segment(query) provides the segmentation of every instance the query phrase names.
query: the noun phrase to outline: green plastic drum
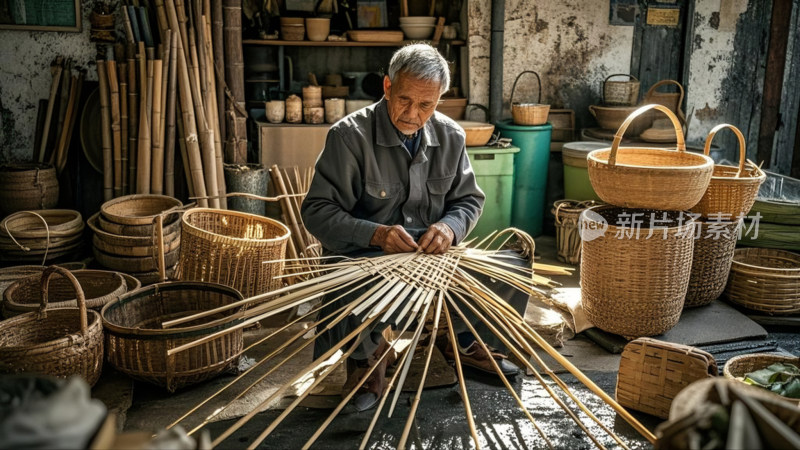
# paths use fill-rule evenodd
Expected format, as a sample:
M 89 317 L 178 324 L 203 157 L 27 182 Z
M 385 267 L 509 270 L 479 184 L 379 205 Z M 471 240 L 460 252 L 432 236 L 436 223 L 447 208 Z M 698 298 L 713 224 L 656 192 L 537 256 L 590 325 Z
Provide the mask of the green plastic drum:
M 520 148 L 514 159 L 514 187 L 511 225 L 525 231 L 534 237 L 542 234 L 543 222 L 545 211 L 545 192 L 547 184 L 547 174 L 550 152 L 550 145 L 552 125 L 548 123 L 543 125 L 534 126 L 514 125 L 511 120 L 504 120 L 497 123 L 496 130 L 500 132 L 501 137 L 512 139 L 512 144 Z
M 601 200 L 593 188 L 589 178 L 587 164 L 587 156 L 590 152 L 598 149 L 610 147 L 611 143 L 578 141 L 565 143 L 562 148 L 563 167 L 564 179 L 564 190 L 565 198 L 579 201 L 588 200 Z
M 467 151 L 479 186 L 485 194 L 486 198 L 482 214 L 477 224 L 470 234 L 470 237 L 485 237 L 495 231 L 499 231 L 511 226 L 511 218 L 513 194 L 514 155 L 521 150 L 514 146 L 507 148 L 467 147 Z

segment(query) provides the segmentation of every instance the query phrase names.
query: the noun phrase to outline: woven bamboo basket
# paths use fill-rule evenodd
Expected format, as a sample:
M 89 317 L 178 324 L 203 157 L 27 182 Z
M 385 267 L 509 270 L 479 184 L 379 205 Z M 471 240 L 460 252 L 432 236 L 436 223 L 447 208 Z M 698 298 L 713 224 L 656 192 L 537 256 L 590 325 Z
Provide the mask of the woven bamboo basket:
M 746 374 L 754 371 L 763 369 L 773 364 L 778 363 L 791 364 L 800 367 L 800 357 L 761 353 L 754 353 L 756 354 L 738 355 L 728 360 L 723 367 L 723 374 L 725 378 L 742 381 Z M 796 405 L 800 404 L 800 399 L 787 397 L 776 394 L 766 389 L 762 390 L 777 398 L 788 400 Z
M 93 222 L 98 229 L 114 235 L 133 237 L 152 237 L 156 233 L 155 224 L 129 225 L 119 224 L 108 220 L 101 214 L 96 214 L 96 222 Z M 168 214 L 163 220 L 163 232 L 165 236 L 170 234 L 176 229 L 180 229 L 180 212 L 173 214 Z M 91 217 L 87 222 L 92 221 Z
M 681 108 L 684 97 L 684 90 L 682 85 L 678 82 L 674 80 L 661 80 L 651 86 L 643 98 L 643 103 L 648 104 L 660 104 L 670 109 L 677 117 L 680 123 L 685 123 L 685 117 Z M 673 85 L 676 87 L 676 92 L 658 92 L 659 87 Z
M 156 255 L 157 251 L 157 244 L 155 236 L 133 236 L 119 235 L 107 232 L 99 228 L 99 213 L 95 213 L 86 223 L 94 233 L 93 238 L 93 243 L 94 247 L 103 252 L 113 256 L 132 257 L 152 257 Z M 180 225 L 178 221 L 175 221 L 163 230 L 164 251 L 167 253 L 177 250 L 180 245 Z M 150 232 L 154 231 L 152 226 Z
M 760 187 L 767 175 L 754 164 L 746 161 L 746 147 L 744 137 L 738 128 L 728 124 L 719 124 L 711 130 L 705 142 L 704 154 L 709 155 L 712 141 L 717 132 L 724 128 L 730 128 L 735 134 L 738 140 L 739 150 L 739 167 L 735 167 L 723 165 L 715 165 L 710 183 L 707 190 L 699 203 L 692 208 L 692 212 L 698 213 L 705 217 L 714 217 L 723 220 L 734 220 L 746 216 L 750 211 L 756 199 Z
M 91 385 L 95 384 L 101 373 L 103 358 L 103 329 L 99 314 L 95 311 L 87 310 L 84 296 L 79 284 L 75 278 L 68 270 L 52 265 L 44 271 L 41 279 L 42 293 L 39 311 L 24 314 L 0 322 L 0 371 L 8 373 L 29 372 L 61 377 L 79 375 Z M 71 281 L 76 293 L 78 308 L 69 308 L 47 309 L 49 280 L 54 273 L 58 273 Z
M 522 125 L 527 125 L 532 126 L 546 124 L 550 108 L 550 104 L 541 104 L 541 81 L 538 73 L 531 71 L 523 71 L 517 77 L 512 87 L 511 99 L 510 99 L 513 124 Z M 522 76 L 528 72 L 536 76 L 538 91 L 537 103 L 518 103 L 514 102 L 514 97 L 517 83 Z
M 620 405 L 665 419 L 669 417 L 670 408 L 674 399 L 680 391 L 697 380 L 716 377 L 718 372 L 717 364 L 712 355 L 702 350 L 693 347 L 646 338 L 639 338 L 628 343 L 622 352 L 617 380 L 615 396 Z
M 607 106 L 591 105 L 587 108 L 597 122 L 600 127 L 605 130 L 609 130 L 609 135 L 611 135 L 610 131 L 617 131 L 629 116 L 635 112 L 639 107 L 637 106 Z M 629 136 L 638 136 L 651 127 L 653 122 L 653 117 L 649 114 L 642 114 L 629 124 L 625 132 Z
M 698 307 L 708 305 L 720 296 L 724 290 L 730 269 L 737 240 L 740 222 L 721 222 L 697 220 L 697 233 L 695 237 L 690 279 L 685 301 L 684 308 Z
M 108 221 L 123 225 L 153 225 L 156 216 L 170 210 L 179 208 L 183 205 L 179 200 L 169 196 L 150 194 L 135 194 L 116 198 L 106 202 L 101 207 L 101 213 Z
M 158 270 L 158 261 L 156 256 L 146 256 L 142 257 L 132 256 L 123 256 L 108 254 L 93 246 L 93 254 L 98 263 L 102 266 L 108 269 L 132 274 L 135 276 L 140 273 L 147 272 L 153 272 Z M 180 253 L 180 249 L 175 249 L 165 254 L 165 267 L 171 267 L 178 263 Z
M 49 164 L 29 163 L 13 163 L 0 166 L 0 217 L 19 211 L 30 210 L 50 209 L 57 205 L 59 194 L 59 187 L 54 166 Z
M 762 248 L 744 248 L 735 250 L 732 264 L 725 291 L 725 297 L 731 302 L 744 308 L 773 315 L 795 315 L 800 313 L 800 254 L 782 250 Z
M 168 282 L 141 288 L 107 304 L 101 312 L 106 334 L 106 360 L 119 371 L 137 379 L 161 386 L 172 392 L 187 386 L 215 377 L 236 363 L 243 347 L 242 329 L 212 339 L 200 345 L 171 356 L 166 355 L 168 350 L 238 324 L 241 319 L 232 319 L 227 315 L 239 313 L 240 309 L 234 309 L 174 328 L 162 329 L 162 322 L 175 319 L 230 304 L 243 299 L 240 293 L 229 287 L 209 283 L 189 282 Z
M 282 275 L 287 242 L 290 236 L 290 231 L 286 225 L 269 218 L 245 213 L 205 208 L 194 208 L 187 211 L 182 217 L 182 238 L 178 279 L 188 281 L 203 281 L 223 284 L 237 289 L 247 298 L 276 289 L 282 285 L 282 280 L 273 278 Z
M 628 117 L 616 133 L 611 148 L 592 151 L 588 156 L 588 170 L 591 184 L 598 195 L 604 202 L 629 208 L 636 208 L 676 211 L 688 210 L 698 203 L 707 190 L 713 172 L 713 160 L 708 156 L 687 152 L 681 127 L 676 117 L 663 105 L 647 105 L 638 109 Z M 672 122 L 677 136 L 677 151 L 661 149 L 634 147 L 620 147 L 623 136 L 629 124 L 639 116 L 653 109 L 660 111 L 667 115 Z
M 0 299 L 6 289 L 6 288 L 20 279 L 32 275 L 37 274 L 41 275 L 46 266 L 34 265 L 18 265 L 0 269 Z M 86 265 L 81 262 L 70 262 L 58 264 L 57 265 L 71 271 L 85 269 Z
M 69 210 L 35 210 L 33 211 L 20 211 L 10 215 L 0 222 L 0 260 L 4 261 L 25 262 L 45 262 L 72 253 L 82 245 L 82 233 L 84 225 L 81 215 L 77 211 Z
M 638 79 L 632 75 L 628 74 L 612 74 L 605 79 L 603 83 L 603 101 L 605 105 L 612 106 L 632 106 L 637 104 L 640 87 L 640 83 Z M 611 78 L 620 76 L 630 78 L 625 81 L 609 81 Z
M 605 205 L 589 208 L 581 215 L 582 239 L 580 274 L 582 302 L 587 318 L 600 329 L 627 337 L 636 337 L 658 335 L 670 329 L 677 324 L 682 311 L 689 281 L 693 248 L 694 221 L 682 213 L 650 210 L 634 210 Z M 632 226 L 634 215 L 641 223 L 639 228 Z
M 87 308 L 98 311 L 108 302 L 127 292 L 128 288 L 128 283 L 120 273 L 100 270 L 77 270 L 71 272 L 79 284 L 83 292 Z M 38 310 L 41 294 L 41 276 L 37 274 L 23 278 L 10 285 L 3 294 L 2 313 L 7 318 L 33 311 Z M 48 309 L 71 307 L 77 307 L 74 289 L 70 281 L 64 278 L 56 278 L 50 280 L 48 288 Z
M 563 262 L 575 265 L 580 262 L 581 247 L 580 226 L 580 216 L 583 211 L 588 208 L 599 204 L 593 200 L 583 201 L 564 199 L 555 202 L 551 211 L 555 218 L 557 251 L 557 259 Z

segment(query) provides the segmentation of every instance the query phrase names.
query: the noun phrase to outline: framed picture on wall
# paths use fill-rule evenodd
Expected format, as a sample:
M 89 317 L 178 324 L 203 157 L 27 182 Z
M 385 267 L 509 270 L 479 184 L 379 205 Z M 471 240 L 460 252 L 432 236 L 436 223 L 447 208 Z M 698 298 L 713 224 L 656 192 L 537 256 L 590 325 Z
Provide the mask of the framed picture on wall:
M 0 0 L 0 29 L 19 30 L 48 31 L 81 32 L 81 0 Z

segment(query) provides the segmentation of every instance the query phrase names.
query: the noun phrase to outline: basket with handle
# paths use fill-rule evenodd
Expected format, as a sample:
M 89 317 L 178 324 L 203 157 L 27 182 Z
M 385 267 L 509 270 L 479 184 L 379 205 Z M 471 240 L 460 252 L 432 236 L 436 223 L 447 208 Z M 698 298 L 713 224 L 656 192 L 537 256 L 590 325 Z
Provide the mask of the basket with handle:
M 635 76 L 628 74 L 611 74 L 603 81 L 603 101 L 605 105 L 612 106 L 632 106 L 637 104 L 640 86 L 640 82 Z M 630 80 L 622 81 L 609 81 L 612 77 L 628 77 Z
M 684 90 L 682 85 L 678 82 L 674 80 L 661 80 L 650 87 L 643 99 L 643 103 L 648 104 L 659 104 L 667 107 L 676 115 L 681 124 L 685 123 L 685 117 L 681 109 L 684 96 Z M 675 85 L 678 92 L 658 92 L 657 89 L 669 85 Z
M 532 126 L 546 124 L 550 108 L 549 104 L 541 104 L 541 81 L 538 73 L 531 71 L 523 71 L 518 75 L 513 84 L 510 103 L 513 123 L 519 125 L 527 125 Z M 536 76 L 538 91 L 537 103 L 515 103 L 514 98 L 516 87 L 519 80 L 526 72 Z
M 742 248 L 735 250 L 732 264 L 726 287 L 724 292 L 727 300 L 738 306 L 751 310 L 773 315 L 795 315 L 800 313 L 800 254 L 782 250 L 763 248 Z
M 592 151 L 587 158 L 588 171 L 591 184 L 598 195 L 605 203 L 631 208 L 683 211 L 688 210 L 696 205 L 706 192 L 713 172 L 713 160 L 708 156 L 687 152 L 682 129 L 677 118 L 669 109 L 662 105 L 651 104 L 643 106 L 635 111 L 625 120 L 616 133 L 611 147 Z M 638 117 L 654 109 L 660 111 L 667 115 L 673 124 L 677 139 L 677 150 L 637 147 L 620 147 L 623 136 L 629 125 Z
M 38 311 L 26 313 L 0 322 L 0 371 L 8 373 L 27 372 L 63 377 L 79 375 L 90 385 L 94 385 L 101 373 L 103 359 L 103 329 L 100 316 L 96 311 L 87 310 L 84 294 L 76 278 L 66 269 L 51 265 L 43 271 L 41 279 L 41 303 Z M 76 293 L 78 308 L 69 308 L 47 309 L 49 280 L 55 272 L 71 281 Z
M 752 162 L 746 161 L 746 148 L 744 136 L 739 129 L 732 125 L 726 124 L 721 124 L 714 127 L 709 133 L 704 146 L 704 154 L 709 155 L 712 141 L 717 132 L 725 128 L 731 129 L 737 137 L 739 149 L 739 163 L 738 167 L 722 165 L 715 165 L 708 188 L 698 204 L 692 208 L 692 212 L 698 213 L 705 217 L 716 217 L 725 220 L 733 220 L 743 217 L 748 214 L 756 199 L 760 187 L 766 178 L 766 174 Z
M 696 220 L 697 234 L 695 238 L 690 279 L 685 301 L 684 308 L 698 307 L 708 305 L 720 296 L 724 291 L 731 265 L 739 230 L 740 222 Z

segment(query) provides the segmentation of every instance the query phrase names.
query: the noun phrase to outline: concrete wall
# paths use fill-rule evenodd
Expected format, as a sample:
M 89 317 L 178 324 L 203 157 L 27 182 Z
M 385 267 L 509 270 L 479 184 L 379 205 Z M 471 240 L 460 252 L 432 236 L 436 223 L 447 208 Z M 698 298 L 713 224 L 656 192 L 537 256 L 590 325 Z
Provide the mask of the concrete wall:
M 96 55 L 95 44 L 89 41 L 90 24 L 88 19 L 94 1 L 82 0 L 82 31 L 78 33 L 52 32 L 43 32 L 0 30 L 0 162 L 14 160 L 30 159 L 32 155 L 38 105 L 39 99 L 48 99 L 52 78 L 49 67 L 52 60 L 59 55 L 72 59 L 76 65 L 87 68 L 87 80 L 97 80 L 95 59 Z

